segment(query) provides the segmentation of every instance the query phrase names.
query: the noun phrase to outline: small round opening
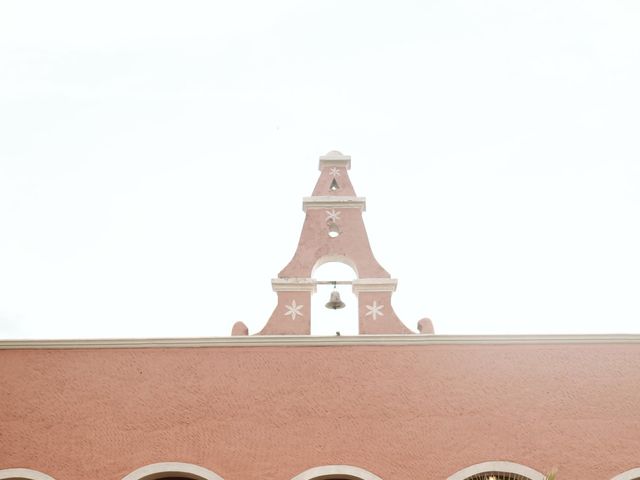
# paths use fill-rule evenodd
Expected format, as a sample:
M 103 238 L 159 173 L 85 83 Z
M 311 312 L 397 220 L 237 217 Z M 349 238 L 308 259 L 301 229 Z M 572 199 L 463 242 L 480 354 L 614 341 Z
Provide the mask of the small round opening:
M 328 234 L 331 238 L 335 238 L 339 236 L 341 232 L 338 226 L 335 222 L 331 222 L 327 224 L 329 228 Z

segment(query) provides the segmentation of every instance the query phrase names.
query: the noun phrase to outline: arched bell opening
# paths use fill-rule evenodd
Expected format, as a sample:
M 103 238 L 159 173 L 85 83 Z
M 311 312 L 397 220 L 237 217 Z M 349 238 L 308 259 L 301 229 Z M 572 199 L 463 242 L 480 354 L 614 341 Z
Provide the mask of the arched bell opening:
M 335 336 L 339 331 L 339 335 L 358 335 L 358 303 L 357 298 L 352 292 L 351 282 L 357 278 L 357 273 L 347 262 L 336 260 L 327 260 L 314 269 L 313 278 L 319 282 L 316 293 L 311 296 L 311 335 Z M 340 309 L 339 304 L 335 302 L 336 298 L 335 292 L 339 295 L 339 300 L 344 303 L 344 307 Z M 339 282 L 350 282 L 344 285 Z M 336 281 L 336 284 L 326 283 Z M 333 299 L 334 303 L 327 305 Z
M 337 263 L 344 264 L 352 270 L 351 274 L 355 275 L 354 279 L 359 278 L 359 274 L 356 265 L 349 257 L 342 255 L 325 255 L 318 259 L 314 265 L 312 269 L 311 275 L 313 278 L 317 278 L 317 270 L 322 267 L 326 264 L 331 263 Z

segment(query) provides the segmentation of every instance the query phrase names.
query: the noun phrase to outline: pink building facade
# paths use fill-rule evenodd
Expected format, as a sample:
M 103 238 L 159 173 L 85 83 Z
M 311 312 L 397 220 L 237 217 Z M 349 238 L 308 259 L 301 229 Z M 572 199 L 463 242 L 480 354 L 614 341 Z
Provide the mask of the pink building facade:
M 306 217 L 295 257 L 272 282 L 277 304 L 261 332 L 251 332 L 242 324 L 235 324 L 231 337 L 134 340 L 0 341 L 0 480 L 154 480 L 161 479 L 224 480 L 544 480 L 547 471 L 557 468 L 559 480 L 640 480 L 640 335 L 488 336 L 435 335 L 430 320 L 419 320 L 415 332 L 394 314 L 390 301 L 397 283 L 374 259 L 362 221 L 365 199 L 356 196 L 348 177 L 350 158 L 333 151 L 320 160 L 320 177 L 312 196 L 303 200 Z M 352 287 L 358 298 L 359 336 L 316 337 L 309 335 L 310 299 L 318 287 L 312 272 L 328 260 L 348 263 L 358 273 Z
M 4 472 L 19 468 L 42 472 L 57 480 L 149 480 L 143 466 L 175 462 L 215 472 L 215 476 L 168 470 L 172 477 L 211 480 L 292 480 L 333 478 L 398 480 L 417 479 L 463 480 L 483 471 L 511 471 L 531 480 L 542 480 L 542 474 L 556 466 L 561 479 L 602 480 L 640 478 L 639 469 L 627 476 L 618 476 L 640 466 L 640 367 L 640 339 L 630 336 L 556 337 L 460 337 L 415 335 L 405 339 L 397 336 L 324 337 L 253 337 L 149 341 L 39 342 L 3 342 L 0 352 L 0 425 L 0 478 L 48 478 L 35 476 L 8 476 Z M 302 472 L 335 468 L 339 477 L 305 476 Z

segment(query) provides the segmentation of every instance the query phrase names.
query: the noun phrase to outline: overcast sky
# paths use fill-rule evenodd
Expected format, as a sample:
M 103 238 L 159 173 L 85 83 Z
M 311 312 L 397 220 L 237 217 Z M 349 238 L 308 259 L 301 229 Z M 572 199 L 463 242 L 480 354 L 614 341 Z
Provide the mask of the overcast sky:
M 302 197 L 310 195 L 318 175 L 317 157 L 334 148 L 352 156 L 351 177 L 358 195 L 367 197 L 365 222 L 376 259 L 400 282 L 392 303 L 400 318 L 413 330 L 420 318 L 431 317 L 438 333 L 640 333 L 640 3 L 634 0 L 314 2 L 286 1 L 123 1 L 95 2 L 3 0 L 0 4 L 0 338 L 27 338 L 198 336 L 229 335 L 233 322 L 244 321 L 252 334 L 262 328 L 277 303 L 269 282 L 292 258 L 303 223 Z M 345 287 L 342 298 L 352 307 L 311 320 L 314 333 L 354 332 L 355 297 Z M 325 267 L 316 276 L 349 278 L 347 267 Z M 314 296 L 314 313 L 320 312 L 330 290 L 324 289 Z

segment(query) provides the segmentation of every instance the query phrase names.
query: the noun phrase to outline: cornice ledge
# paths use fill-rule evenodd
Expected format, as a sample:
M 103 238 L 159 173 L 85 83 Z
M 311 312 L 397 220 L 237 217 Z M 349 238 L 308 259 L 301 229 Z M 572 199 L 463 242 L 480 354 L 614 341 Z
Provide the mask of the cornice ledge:
M 271 280 L 273 292 L 286 291 L 298 291 L 315 293 L 317 290 L 317 282 L 314 278 L 296 277 L 290 277 L 286 278 L 276 278 Z
M 321 170 L 326 167 L 345 167 L 348 171 L 351 167 L 351 156 L 343 154 L 337 151 L 332 151 L 327 154 L 319 157 L 319 162 L 318 169 Z
M 185 348 L 281 346 L 286 347 L 309 346 L 352 346 L 367 345 L 390 346 L 415 345 L 423 346 L 438 345 L 511 345 L 580 344 L 640 344 L 640 334 L 601 334 L 579 335 L 410 335 L 379 335 L 333 336 L 288 335 L 278 336 L 213 337 L 170 338 L 72 339 L 48 340 L 0 340 L 0 350 L 35 349 L 94 349 L 147 348 Z
M 303 198 L 303 212 L 310 208 L 358 208 L 362 211 L 366 211 L 366 197 L 344 196 L 312 196 Z
M 362 278 L 353 281 L 352 290 L 356 295 L 361 292 L 395 292 L 397 287 L 398 280 L 391 278 Z

